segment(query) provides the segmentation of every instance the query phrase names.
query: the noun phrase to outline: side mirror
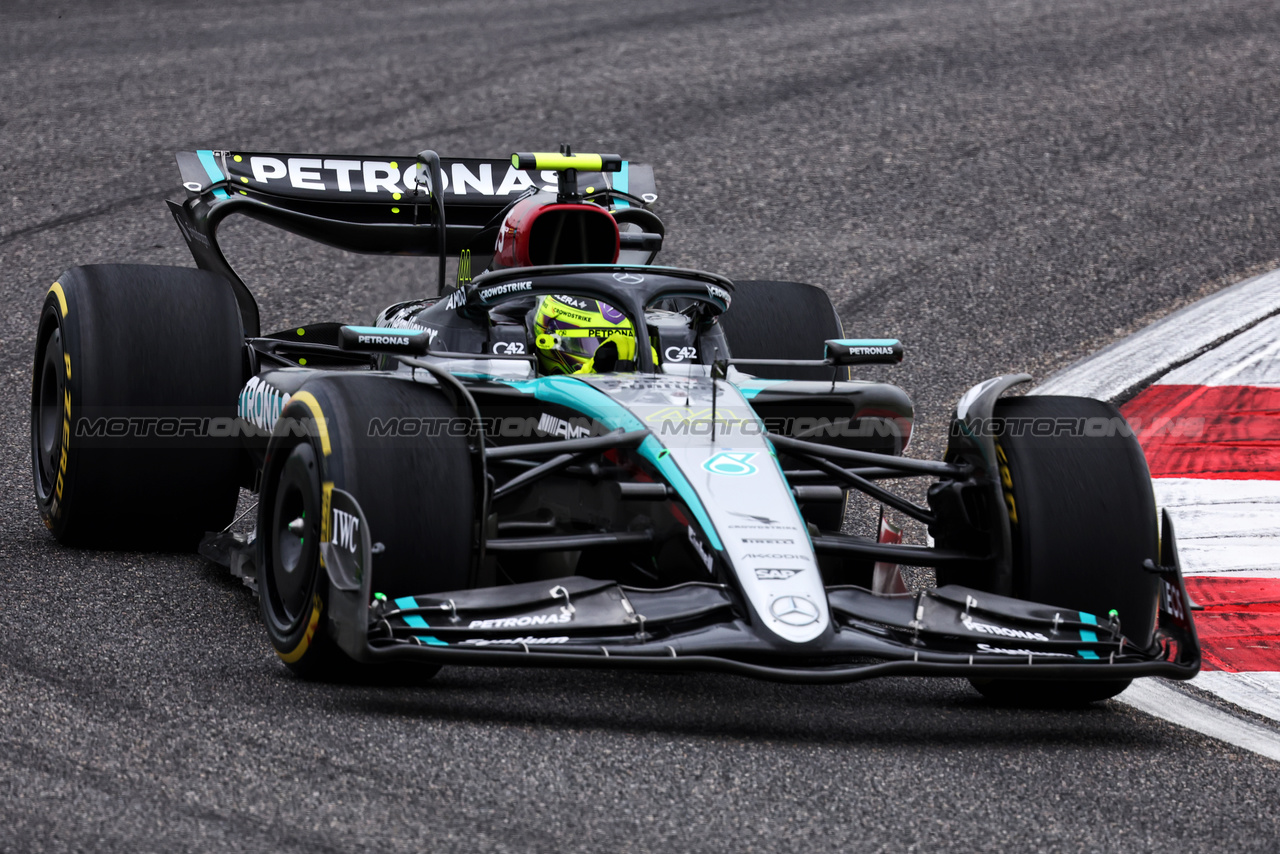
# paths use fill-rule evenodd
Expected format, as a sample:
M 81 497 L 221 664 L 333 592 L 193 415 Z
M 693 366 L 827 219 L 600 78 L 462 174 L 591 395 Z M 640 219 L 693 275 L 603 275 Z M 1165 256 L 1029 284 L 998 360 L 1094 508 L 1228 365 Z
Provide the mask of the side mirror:
M 831 339 L 825 341 L 827 361 L 833 365 L 875 364 L 896 364 L 901 362 L 904 356 L 904 349 L 898 339 Z

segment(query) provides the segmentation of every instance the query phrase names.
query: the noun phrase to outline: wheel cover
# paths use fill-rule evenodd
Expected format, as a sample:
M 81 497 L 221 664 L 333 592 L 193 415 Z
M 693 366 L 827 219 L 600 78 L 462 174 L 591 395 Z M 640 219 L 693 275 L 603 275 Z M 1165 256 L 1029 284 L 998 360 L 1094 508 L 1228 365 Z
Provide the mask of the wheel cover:
M 33 392 L 32 411 L 32 444 L 37 494 L 40 501 L 46 504 L 52 497 L 56 483 L 62 439 L 65 384 L 60 330 L 55 329 L 46 343 Z
M 294 448 L 283 465 L 274 498 L 268 532 L 271 546 L 267 571 L 271 574 L 270 597 L 276 617 L 282 624 L 292 626 L 307 615 L 315 575 L 318 569 L 319 548 L 320 484 L 318 465 L 314 451 L 308 443 L 301 443 Z

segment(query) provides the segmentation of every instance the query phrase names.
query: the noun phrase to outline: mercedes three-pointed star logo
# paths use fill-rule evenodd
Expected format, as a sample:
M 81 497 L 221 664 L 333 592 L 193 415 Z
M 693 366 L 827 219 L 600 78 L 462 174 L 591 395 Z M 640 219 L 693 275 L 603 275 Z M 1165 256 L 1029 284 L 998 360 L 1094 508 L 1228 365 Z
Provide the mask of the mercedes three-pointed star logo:
M 613 278 L 620 283 L 631 285 L 639 284 L 644 281 L 644 277 L 640 275 L 629 273 L 614 273 Z
M 795 627 L 803 627 L 818 621 L 819 617 L 819 611 L 816 605 L 807 598 L 801 596 L 787 595 L 775 599 L 770 606 L 770 611 L 774 618 L 785 624 Z

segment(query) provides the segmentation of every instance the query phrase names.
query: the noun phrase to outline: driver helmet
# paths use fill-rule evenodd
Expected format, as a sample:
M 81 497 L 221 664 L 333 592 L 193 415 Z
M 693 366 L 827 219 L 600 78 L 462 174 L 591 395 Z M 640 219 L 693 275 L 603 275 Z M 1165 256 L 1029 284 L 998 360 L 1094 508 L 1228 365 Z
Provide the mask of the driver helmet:
M 534 320 L 537 356 L 543 372 L 556 374 L 587 373 L 600 369 L 613 370 L 612 361 L 634 359 L 634 327 L 624 314 L 611 306 L 593 299 L 567 295 L 552 295 L 542 298 Z M 594 365 L 597 352 L 607 341 L 610 345 L 611 364 L 607 367 Z

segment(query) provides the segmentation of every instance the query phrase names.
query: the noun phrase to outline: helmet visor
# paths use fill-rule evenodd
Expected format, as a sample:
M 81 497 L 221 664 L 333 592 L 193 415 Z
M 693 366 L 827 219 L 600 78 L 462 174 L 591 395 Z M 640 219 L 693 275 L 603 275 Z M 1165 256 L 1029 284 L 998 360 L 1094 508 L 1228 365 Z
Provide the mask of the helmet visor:
M 559 341 L 558 351 L 566 354 L 584 358 L 592 358 L 601 343 L 608 337 L 619 334 L 626 335 L 632 331 L 624 327 L 579 327 L 552 321 L 546 327 L 548 332 L 558 337 Z

